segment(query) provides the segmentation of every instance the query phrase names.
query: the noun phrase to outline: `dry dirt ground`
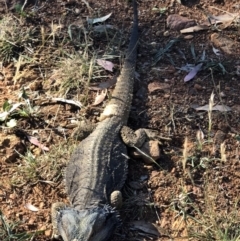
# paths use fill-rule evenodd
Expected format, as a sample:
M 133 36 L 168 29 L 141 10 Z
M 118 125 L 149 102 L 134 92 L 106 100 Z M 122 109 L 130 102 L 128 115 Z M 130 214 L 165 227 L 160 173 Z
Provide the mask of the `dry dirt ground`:
M 239 57 L 240 33 L 240 5 L 238 1 L 226 0 L 195 1 L 185 0 L 181 4 L 177 1 L 139 0 L 139 27 L 140 35 L 134 97 L 129 124 L 134 130 L 140 127 L 151 128 L 158 131 L 161 138 L 161 155 L 156 165 L 150 165 L 138 160 L 130 160 L 128 179 L 124 188 L 124 204 L 120 213 L 124 224 L 114 238 L 124 240 L 240 240 L 240 151 L 239 147 L 240 117 L 240 61 Z M 94 104 L 97 93 L 103 88 L 111 86 L 107 95 L 111 94 L 113 81 L 120 69 L 124 51 L 127 45 L 132 21 L 132 11 L 130 3 L 123 0 L 88 1 L 74 0 L 48 0 L 29 1 L 0 0 L 0 123 L 1 127 L 0 138 L 0 240 L 50 240 L 52 231 L 50 213 L 51 203 L 58 201 L 67 202 L 63 181 L 63 171 L 73 150 L 79 141 L 75 137 L 74 132 L 80 121 L 89 120 L 94 123 L 108 100 L 106 96 L 104 103 Z M 178 28 L 169 19 L 174 13 L 208 26 L 201 31 L 181 34 Z M 113 73 L 96 64 L 96 59 L 106 58 L 115 64 Z M 87 18 L 95 18 L 104 16 L 112 12 L 109 19 L 93 26 L 87 23 Z M 192 73 L 201 66 L 195 77 L 188 81 L 189 66 L 193 68 Z M 215 23 L 216 16 L 221 16 L 222 23 Z M 149 224 L 153 224 L 160 234 L 156 238 L 156 230 Z M 63 102 L 67 99 L 73 102 Z

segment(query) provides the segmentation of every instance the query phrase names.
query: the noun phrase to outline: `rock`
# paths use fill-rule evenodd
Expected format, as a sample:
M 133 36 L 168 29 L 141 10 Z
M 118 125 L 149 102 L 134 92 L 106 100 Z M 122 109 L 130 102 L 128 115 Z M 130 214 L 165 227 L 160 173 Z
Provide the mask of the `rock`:
M 160 153 L 159 142 L 155 140 L 149 140 L 151 141 L 146 141 L 141 148 L 141 152 L 142 151 L 151 157 L 152 157 L 153 160 L 155 160 L 159 159 L 160 155 Z M 150 159 L 134 150 L 131 154 L 134 158 L 141 158 L 143 159 L 145 163 L 150 164 L 154 163 L 150 160 Z
M 163 34 L 164 37 L 168 37 L 170 35 L 169 31 L 165 31 Z
M 191 27 L 196 25 L 196 21 L 191 19 L 186 18 L 176 14 L 171 14 L 173 15 L 169 15 L 167 19 L 167 26 L 171 29 L 177 31 L 179 31 L 183 29 Z
M 191 35 L 187 35 L 183 37 L 185 38 L 183 39 L 189 40 L 193 38 L 195 36 Z

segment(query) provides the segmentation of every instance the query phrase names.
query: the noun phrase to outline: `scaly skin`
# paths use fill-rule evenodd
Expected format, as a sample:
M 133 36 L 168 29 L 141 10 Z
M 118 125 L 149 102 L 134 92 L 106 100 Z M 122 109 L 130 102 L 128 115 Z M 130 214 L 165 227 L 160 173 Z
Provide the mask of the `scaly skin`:
M 52 215 L 54 231 L 61 235 L 64 241 L 100 241 L 109 239 L 119 224 L 118 213 L 108 205 L 111 203 L 110 197 L 113 192 L 121 189 L 124 184 L 127 173 L 127 150 L 125 145 L 121 138 L 120 133 L 121 128 L 127 124 L 129 114 L 131 106 L 134 76 L 137 54 L 138 31 L 137 4 L 134 0 L 134 21 L 130 41 L 121 73 L 118 79 L 110 101 L 100 117 L 100 121 L 95 130 L 87 138 L 82 141 L 73 154 L 66 168 L 66 185 L 67 193 L 70 199 L 71 207 L 66 207 L 58 203 L 53 205 L 52 210 Z
M 104 110 L 100 117 L 100 121 L 101 121 L 112 116 L 119 116 L 125 126 L 127 123 L 132 101 L 133 90 L 134 78 L 135 68 L 137 56 L 138 31 L 137 7 L 135 0 L 134 1 L 134 18 L 133 27 L 132 31 L 129 45 L 126 54 L 126 58 L 124 62 L 120 76 L 119 76 L 110 101 Z

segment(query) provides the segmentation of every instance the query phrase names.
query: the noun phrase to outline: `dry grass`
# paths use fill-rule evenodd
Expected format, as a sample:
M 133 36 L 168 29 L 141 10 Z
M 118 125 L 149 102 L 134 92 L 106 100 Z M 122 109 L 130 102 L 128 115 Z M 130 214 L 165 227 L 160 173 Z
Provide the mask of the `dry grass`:
M 25 50 L 28 44 L 34 42 L 34 34 L 36 30 L 36 28 L 32 27 L 27 28 L 23 28 L 21 20 L 14 16 L 10 14 L 9 15 L 5 15 L 0 21 L 0 27 L 1 31 L 0 38 L 0 56 L 3 62 L 3 63 L 7 63 L 11 62 L 14 58 L 18 58 L 19 54 Z
M 189 237 L 193 237 L 197 240 L 206 241 L 240 241 L 240 214 L 238 210 L 239 200 L 233 200 L 226 210 L 221 210 L 217 207 L 216 203 L 218 196 L 218 192 L 217 187 L 210 185 L 211 180 L 207 180 L 205 186 L 204 199 L 204 203 L 201 208 L 204 212 L 197 209 L 196 210 L 198 214 L 196 218 L 195 217 L 196 222 L 188 227 Z
M 191 146 L 186 136 L 183 146 L 183 152 L 181 160 L 184 173 L 187 171 L 186 179 L 191 179 L 193 186 L 195 186 L 193 173 L 198 173 L 198 177 L 201 176 L 203 190 L 203 197 L 200 203 L 196 203 L 193 197 L 191 200 L 191 194 L 183 190 L 177 198 L 173 199 L 171 204 L 175 212 L 177 212 L 175 229 L 176 227 L 176 236 L 178 236 L 180 230 L 185 230 L 185 240 L 208 241 L 240 241 L 240 220 L 239 203 L 239 199 L 235 198 L 225 205 L 224 209 L 219 208 L 217 203 L 220 196 L 220 192 L 219 183 L 209 178 L 215 171 L 211 168 L 214 162 L 218 170 L 224 169 L 224 165 L 229 161 L 226 152 L 226 145 L 225 141 L 217 147 L 216 143 L 214 141 L 211 133 L 213 120 L 212 109 L 214 105 L 214 94 L 212 93 L 209 100 L 208 119 L 208 139 L 204 141 L 204 135 L 201 130 L 197 131 L 196 142 Z M 219 149 L 219 156 L 215 156 L 215 154 L 217 149 Z M 219 97 L 221 103 L 223 103 L 221 97 Z M 183 217 L 180 220 L 177 216 Z M 205 150 L 211 150 L 208 152 Z
M 7 220 L 7 219 L 0 210 L 0 239 L 3 241 L 10 241 L 14 240 L 23 241 L 32 240 L 36 233 L 32 233 L 20 232 L 16 232 L 16 229 L 18 229 L 19 222 L 15 222 Z
M 27 183 L 33 184 L 39 181 L 42 182 L 51 182 L 53 183 L 58 181 L 62 177 L 64 168 L 65 168 L 67 160 L 69 160 L 70 156 L 72 152 L 76 146 L 75 142 L 68 141 L 62 142 L 54 146 L 51 146 L 50 151 L 37 156 L 29 149 L 23 157 L 21 154 L 20 159 L 21 159 L 20 164 L 14 167 L 14 174 L 11 179 L 11 184 L 14 186 L 21 186 Z

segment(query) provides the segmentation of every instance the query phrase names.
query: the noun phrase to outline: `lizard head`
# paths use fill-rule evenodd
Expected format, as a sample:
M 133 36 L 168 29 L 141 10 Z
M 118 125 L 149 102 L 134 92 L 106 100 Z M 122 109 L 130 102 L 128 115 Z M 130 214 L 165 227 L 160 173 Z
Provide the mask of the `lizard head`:
M 107 241 L 111 236 L 119 225 L 118 213 L 109 206 L 105 206 L 103 207 L 98 207 L 93 209 L 81 210 L 77 210 L 73 208 L 69 208 L 69 207 L 59 210 L 57 220 L 57 226 L 59 234 L 61 235 L 64 241 Z

